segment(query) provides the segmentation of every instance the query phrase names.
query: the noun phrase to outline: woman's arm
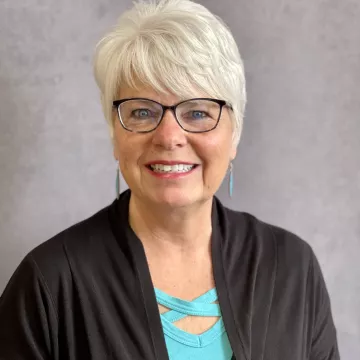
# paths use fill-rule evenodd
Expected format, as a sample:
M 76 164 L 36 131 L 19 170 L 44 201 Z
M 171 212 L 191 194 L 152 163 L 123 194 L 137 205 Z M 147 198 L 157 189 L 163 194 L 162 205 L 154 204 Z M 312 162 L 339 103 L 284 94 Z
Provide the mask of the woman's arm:
M 55 359 L 58 357 L 54 355 L 57 345 L 54 339 L 56 340 L 57 318 L 49 291 L 42 275 L 30 253 L 21 263 L 11 278 L 4 291 L 0 299 L 0 360 L 36 360 Z

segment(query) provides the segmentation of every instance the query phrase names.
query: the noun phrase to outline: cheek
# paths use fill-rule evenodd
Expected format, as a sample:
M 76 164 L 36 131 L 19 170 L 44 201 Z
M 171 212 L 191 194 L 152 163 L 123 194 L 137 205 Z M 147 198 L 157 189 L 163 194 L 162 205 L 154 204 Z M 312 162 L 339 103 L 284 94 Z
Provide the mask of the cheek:
M 236 152 L 234 148 L 232 139 L 233 135 L 232 123 L 229 122 L 230 119 L 224 119 L 217 130 L 218 131 L 210 132 L 204 136 L 199 143 L 203 151 L 204 170 L 203 168 L 203 184 L 208 194 L 215 194 L 221 185 L 222 182 L 227 179 L 227 173 L 228 175 L 230 161 L 234 159 Z
M 145 152 L 146 145 L 144 142 L 145 139 L 141 138 L 137 133 L 134 137 L 132 133 L 126 134 L 121 133 L 117 138 L 116 145 L 118 153 L 118 157 L 120 162 L 120 167 L 123 172 L 137 172 L 139 169 L 139 165 L 143 156 Z
M 132 165 L 133 164 L 137 162 L 137 156 L 134 145 L 133 147 L 130 141 L 130 143 L 126 141 L 122 141 L 118 143 L 119 154 L 119 158 L 121 166 L 124 170 L 125 170 L 129 169 Z
M 227 139 L 220 135 L 215 135 L 201 141 L 202 151 L 202 160 L 204 165 L 203 172 L 203 179 L 205 188 L 212 192 L 216 192 L 216 191 L 225 177 L 229 167 L 229 163 L 231 159 L 231 137 Z
M 207 161 L 215 163 L 222 162 L 227 163 L 230 161 L 232 154 L 232 146 L 231 133 L 229 137 L 228 135 L 220 132 L 219 133 L 209 134 L 210 135 L 201 139 L 200 144 L 202 148 L 202 152 L 205 156 Z
M 115 156 L 119 161 L 120 167 L 122 171 L 125 170 L 130 159 L 129 158 L 131 155 L 131 151 L 129 151 L 129 145 L 130 145 L 126 136 L 126 135 L 122 134 L 121 130 L 115 128 L 114 139 L 114 152 Z

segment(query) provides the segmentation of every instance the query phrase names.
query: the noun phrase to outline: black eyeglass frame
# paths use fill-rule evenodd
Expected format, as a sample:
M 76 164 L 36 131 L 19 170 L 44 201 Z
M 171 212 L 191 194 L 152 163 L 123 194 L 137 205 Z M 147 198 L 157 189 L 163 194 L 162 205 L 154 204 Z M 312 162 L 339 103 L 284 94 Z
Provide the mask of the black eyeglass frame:
M 135 97 L 137 98 L 126 98 L 119 100 L 113 101 L 113 108 L 117 110 L 119 120 L 121 124 L 124 129 L 130 132 L 139 133 L 148 133 L 154 131 L 160 124 L 163 119 L 166 110 L 171 110 L 179 126 L 185 131 L 191 133 L 203 133 L 208 132 L 214 130 L 217 126 L 221 117 L 223 107 L 226 106 L 233 111 L 233 107 L 224 100 L 209 98 L 193 98 L 182 101 L 176 104 L 169 106 L 164 105 L 154 100 L 146 98 L 141 98 Z M 184 103 L 193 100 L 206 100 L 211 101 L 217 103 L 220 107 L 219 115 L 217 120 L 214 126 L 210 129 L 202 131 L 193 131 L 185 129 L 181 124 L 176 115 L 176 108 L 180 105 Z M 120 105 L 125 102 L 130 100 L 144 100 L 152 102 L 157 104 L 161 106 L 162 110 L 162 114 L 157 124 L 154 128 L 150 130 L 140 131 L 135 131 L 127 128 L 123 122 L 121 117 L 120 110 Z

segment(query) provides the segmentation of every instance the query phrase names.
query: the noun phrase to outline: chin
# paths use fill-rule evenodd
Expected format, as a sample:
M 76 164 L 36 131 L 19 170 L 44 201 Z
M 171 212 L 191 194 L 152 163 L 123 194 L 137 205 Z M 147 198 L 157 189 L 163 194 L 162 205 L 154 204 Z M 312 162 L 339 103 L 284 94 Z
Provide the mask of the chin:
M 152 202 L 158 205 L 162 205 L 167 206 L 173 208 L 190 206 L 202 200 L 202 198 L 198 192 L 193 189 L 191 191 L 187 191 L 183 189 L 160 189 L 160 188 L 150 194 Z

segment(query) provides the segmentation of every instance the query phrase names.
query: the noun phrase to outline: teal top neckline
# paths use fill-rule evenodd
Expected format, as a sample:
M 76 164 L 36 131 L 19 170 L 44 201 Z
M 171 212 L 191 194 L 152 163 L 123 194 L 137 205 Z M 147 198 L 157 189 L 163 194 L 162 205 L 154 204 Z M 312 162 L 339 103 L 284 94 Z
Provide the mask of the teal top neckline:
M 205 347 L 213 342 L 225 332 L 224 324 L 222 318 L 219 304 L 214 304 L 213 302 L 217 301 L 217 293 L 215 287 L 204 294 L 191 301 L 188 301 L 173 297 L 160 290 L 155 287 L 155 294 L 158 303 L 170 309 L 170 310 L 160 315 L 164 333 L 164 334 L 176 341 L 192 347 Z M 202 316 L 220 316 L 219 320 L 208 330 L 201 334 L 192 334 L 182 330 L 175 326 L 173 323 L 189 315 Z

